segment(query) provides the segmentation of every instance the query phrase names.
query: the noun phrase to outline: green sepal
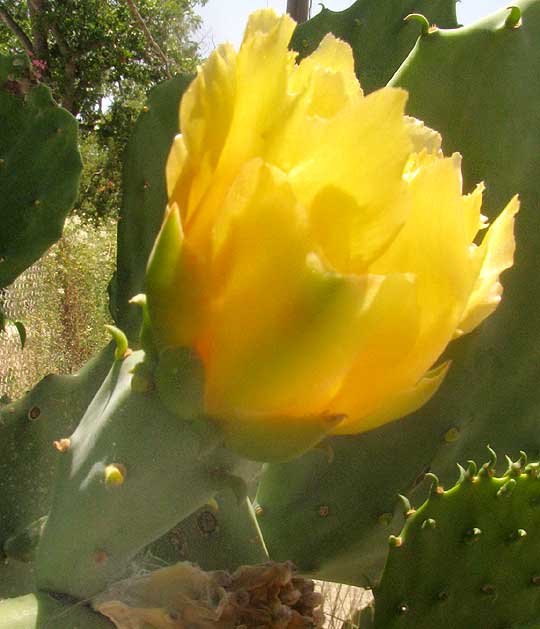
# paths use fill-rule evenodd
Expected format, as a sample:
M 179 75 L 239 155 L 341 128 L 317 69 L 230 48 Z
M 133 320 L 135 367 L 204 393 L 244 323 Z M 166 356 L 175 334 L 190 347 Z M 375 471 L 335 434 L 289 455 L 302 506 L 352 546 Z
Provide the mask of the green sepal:
M 299 417 L 237 418 L 218 422 L 223 430 L 226 445 L 232 450 L 249 459 L 264 462 L 283 462 L 293 460 L 318 445 L 339 422 L 343 420 L 343 416 L 319 416 L 317 417 Z
M 183 347 L 165 349 L 160 353 L 159 360 L 154 376 L 157 389 L 160 398 L 165 407 L 172 413 L 185 420 L 192 420 L 201 416 L 204 409 L 204 390 L 205 376 L 202 362 L 195 352 L 189 348 Z

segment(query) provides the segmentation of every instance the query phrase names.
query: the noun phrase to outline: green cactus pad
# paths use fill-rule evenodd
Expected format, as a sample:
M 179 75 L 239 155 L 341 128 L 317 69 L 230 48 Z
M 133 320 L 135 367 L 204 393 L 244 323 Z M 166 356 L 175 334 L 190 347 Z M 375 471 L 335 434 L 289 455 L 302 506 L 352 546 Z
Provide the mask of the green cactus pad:
M 55 469 L 59 454 L 53 443 L 71 434 L 100 385 L 112 362 L 112 352 L 109 348 L 92 360 L 75 376 L 48 375 L 20 400 L 0 407 L 0 548 L 6 539 L 42 516 L 49 511 Z
M 540 364 L 537 357 L 540 340 L 540 277 L 538 263 L 540 177 L 540 121 L 537 104 L 540 100 L 540 50 L 535 43 L 540 37 L 540 0 L 520 1 L 522 26 L 509 29 L 505 23 L 509 13 L 506 9 L 463 29 L 436 32 L 423 36 L 391 83 L 410 89 L 409 111 L 443 133 L 445 152 L 462 151 L 466 192 L 483 179 L 488 187 L 483 210 L 492 219 L 517 191 L 523 203 L 516 224 L 517 251 L 514 267 L 503 275 L 504 294 L 500 307 L 477 331 L 452 343 L 446 357 L 454 361 L 448 375 L 436 396 L 424 408 L 409 417 L 366 434 L 329 440 L 335 454 L 332 463 L 316 452 L 288 464 L 267 466 L 257 498 L 266 513 L 259 521 L 272 558 L 288 557 L 302 569 L 323 578 L 364 586 L 376 578 L 386 555 L 385 542 L 390 527 L 397 522 L 396 494 L 412 494 L 426 471 L 434 470 L 445 484 L 453 481 L 455 461 L 481 457 L 487 443 L 515 455 L 523 447 L 534 457 L 540 456 Z M 319 505 L 328 505 L 328 517 L 318 517 Z
M 403 19 L 411 13 L 423 13 L 431 24 L 435 24 L 443 28 L 454 28 L 458 26 L 456 17 L 455 0 L 394 0 L 390 3 L 379 0 L 359 0 L 342 12 L 334 12 L 324 7 L 314 18 L 298 26 L 292 38 L 291 47 L 299 52 L 300 59 L 312 53 L 326 34 L 331 33 L 350 44 L 354 52 L 356 71 L 363 88 L 367 94 L 385 85 L 412 49 L 422 29 L 417 23 L 407 23 Z
M 0 116 L 2 123 L 0 130 L 0 288 L 7 286 L 26 268 L 39 258 L 61 235 L 65 218 L 76 198 L 82 165 L 77 145 L 78 130 L 75 118 L 53 101 L 49 89 L 44 86 L 31 87 L 27 80 L 12 78 L 12 71 L 19 73 L 19 67 L 12 64 L 20 62 L 20 58 L 0 56 Z
M 142 317 L 140 310 L 128 304 L 131 298 L 144 291 L 144 286 L 147 261 L 162 221 L 167 202 L 165 166 L 174 136 L 179 132 L 179 104 L 182 95 L 192 80 L 192 76 L 182 75 L 160 85 L 152 90 L 136 124 L 125 154 L 123 174 L 123 197 L 118 228 L 117 270 L 109 288 L 111 303 L 110 307 L 113 317 L 121 329 L 125 331 L 130 341 L 137 338 Z
M 513 465 L 504 477 L 495 478 L 493 468 L 488 464 L 476 472 L 476 466 L 471 465 L 454 487 L 445 492 L 435 478 L 429 499 L 418 510 L 408 509 L 407 520 L 399 537 L 391 537 L 389 554 L 380 584 L 375 590 L 375 629 L 465 629 L 476 627 L 486 629 L 501 629 L 528 622 L 540 622 L 540 490 L 539 465 Z
M 232 572 L 241 565 L 263 563 L 268 557 L 250 500 L 246 499 L 239 504 L 232 492 L 221 492 L 216 498 L 214 503 L 203 507 L 177 525 L 164 536 L 147 548 L 135 562 L 139 561 L 143 566 L 156 560 L 165 562 L 170 565 L 179 561 L 189 561 L 195 563 L 204 570 L 225 570 Z
M 144 352 L 136 352 L 122 361 L 116 361 L 70 439 L 69 448 L 61 454 L 51 509 L 36 556 L 36 581 L 39 588 L 85 599 L 98 593 L 112 580 L 122 577 L 136 554 L 210 500 L 227 485 L 234 491 L 244 475 L 249 479 L 257 468 L 223 448 L 218 434 L 213 434 L 205 423 L 202 430 L 195 422 L 183 421 L 166 410 L 155 391 L 140 392 L 131 386 L 133 368 L 143 360 Z M 106 471 L 111 464 L 121 471 L 121 482 L 107 483 Z
M 49 511 L 53 489 L 54 474 L 59 455 L 53 443 L 70 435 L 95 394 L 113 361 L 113 348 L 109 347 L 90 361 L 76 376 L 48 375 L 20 400 L 0 406 L 0 557 L 3 557 L 2 548 L 9 538 L 16 537 L 27 527 Z M 15 560 L 0 562 L 0 597 L 20 595 L 29 591 L 29 585 L 33 583 L 32 566 Z

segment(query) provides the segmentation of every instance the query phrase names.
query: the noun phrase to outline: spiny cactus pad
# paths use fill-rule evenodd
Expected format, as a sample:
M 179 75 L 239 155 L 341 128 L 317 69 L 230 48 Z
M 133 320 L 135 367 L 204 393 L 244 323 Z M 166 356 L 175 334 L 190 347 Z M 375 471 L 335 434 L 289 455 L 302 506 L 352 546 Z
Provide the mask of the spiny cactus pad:
M 64 220 L 76 197 L 82 165 L 77 143 L 77 122 L 73 116 L 53 101 L 49 89 L 44 86 L 31 87 L 27 78 L 22 79 L 16 78 L 20 72 L 20 57 L 0 57 L 0 63 L 0 167 L 0 288 L 7 286 L 26 268 L 40 257 L 61 235 Z
M 342 12 L 334 12 L 324 7 L 314 18 L 298 26 L 293 36 L 291 46 L 300 53 L 300 58 L 312 53 L 326 34 L 331 33 L 350 44 L 354 52 L 356 71 L 365 92 L 370 92 L 385 85 L 412 49 L 421 29 L 418 23 L 404 21 L 405 17 L 413 13 L 424 13 L 430 22 L 444 28 L 453 28 L 458 27 L 455 8 L 456 0 L 394 0 L 390 2 L 381 2 L 381 0 L 359 0 Z
M 462 467 L 460 478 L 455 486 L 445 492 L 435 476 L 431 477 L 432 487 L 428 500 L 415 512 L 405 500 L 406 522 L 400 536 L 390 536 L 390 550 L 380 584 L 375 590 L 375 628 L 381 629 L 468 629 L 475 627 L 486 629 L 510 629 L 521 623 L 540 621 L 540 463 L 527 464 L 523 453 L 519 461 L 511 463 L 504 477 L 494 477 L 493 460 L 478 469 L 472 461 L 465 472 Z

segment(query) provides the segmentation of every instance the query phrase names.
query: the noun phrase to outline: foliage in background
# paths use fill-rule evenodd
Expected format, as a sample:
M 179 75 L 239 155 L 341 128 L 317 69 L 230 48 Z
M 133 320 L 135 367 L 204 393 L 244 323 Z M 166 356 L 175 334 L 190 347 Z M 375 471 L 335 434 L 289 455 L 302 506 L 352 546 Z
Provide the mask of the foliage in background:
M 20 276 L 12 286 L 0 296 L 0 302 L 11 316 L 21 318 L 27 327 L 28 335 L 27 347 L 21 352 L 18 332 L 9 325 L 0 345 L 0 396 L 17 397 L 49 372 L 74 373 L 109 340 L 103 325 L 111 322 L 108 312 L 107 285 L 113 270 L 116 252 L 116 225 L 112 219 L 101 220 L 98 227 L 76 216 L 67 221 L 62 239 L 37 263 Z
M 136 7 L 132 1 L 118 0 L 5 0 L 0 7 L 0 18 L 3 23 L 0 33 L 0 52 L 24 52 L 30 57 L 37 78 L 50 86 L 57 101 L 89 126 L 100 119 L 103 98 L 112 95 L 121 96 L 126 84 L 149 85 L 160 81 L 177 72 L 193 70 L 198 47 L 192 37 L 201 20 L 195 13 L 195 6 L 205 3 L 198 0 L 138 0 Z M 155 44 L 151 43 L 141 21 L 132 13 L 133 9 L 139 14 Z
M 85 166 L 80 196 L 74 209 L 82 215 L 96 217 L 116 214 L 120 203 L 120 161 L 127 138 L 150 87 L 178 73 L 193 71 L 198 61 L 198 46 L 195 36 L 201 21 L 195 10 L 207 0 L 6 0 L 0 4 L 0 52 L 7 53 L 19 52 L 28 55 L 33 74 L 31 79 L 48 85 L 59 103 L 78 118 L 81 126 L 81 147 Z

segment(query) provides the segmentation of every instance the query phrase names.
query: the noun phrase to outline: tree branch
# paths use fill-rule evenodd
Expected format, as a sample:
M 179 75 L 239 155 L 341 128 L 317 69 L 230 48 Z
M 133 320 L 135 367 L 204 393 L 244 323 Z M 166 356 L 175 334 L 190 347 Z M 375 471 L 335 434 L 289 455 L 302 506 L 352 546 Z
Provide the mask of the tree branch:
M 58 49 L 61 55 L 66 58 L 71 58 L 72 54 L 61 32 L 56 24 L 52 23 L 50 26 L 50 29 L 55 39 L 58 46 Z
M 146 24 L 143 18 L 139 12 L 133 0 L 125 0 L 133 17 L 143 32 L 148 42 L 164 63 L 166 74 L 168 78 L 172 78 L 169 68 L 169 65 L 167 57 L 153 37 Z
M 291 16 L 297 23 L 301 23 L 307 21 L 309 14 L 309 0 L 287 0 L 287 11 Z
M 35 52 L 32 42 L 23 30 L 4 6 L 0 6 L 0 18 L 11 32 L 15 35 L 23 47 L 25 51 L 29 56 L 33 56 Z
M 28 13 L 30 18 L 34 43 L 34 53 L 38 58 L 48 62 L 49 58 L 49 52 L 47 40 L 46 7 L 47 0 L 27 0 Z

